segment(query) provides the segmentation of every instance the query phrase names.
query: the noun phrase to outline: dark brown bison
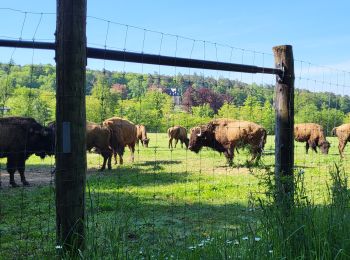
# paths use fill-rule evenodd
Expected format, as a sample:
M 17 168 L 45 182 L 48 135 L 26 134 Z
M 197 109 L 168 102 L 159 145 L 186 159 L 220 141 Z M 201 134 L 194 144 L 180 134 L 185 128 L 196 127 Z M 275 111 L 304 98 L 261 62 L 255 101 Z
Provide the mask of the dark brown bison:
M 266 140 L 266 130 L 261 126 L 255 123 L 246 121 L 235 121 L 223 119 L 218 119 L 212 121 L 205 125 L 198 126 L 191 129 L 190 138 L 189 149 L 194 152 L 198 153 L 203 146 L 209 147 L 219 152 L 224 154 L 227 159 L 229 164 L 232 165 L 234 156 L 234 148 L 248 147 L 252 155 L 251 161 L 260 159 Z
M 338 145 L 339 153 L 342 158 L 344 157 L 344 153 L 343 152 L 345 147 L 347 143 L 350 139 L 350 125 L 349 123 L 347 124 L 343 124 L 339 126 L 332 129 L 332 135 L 338 137 L 339 144 Z
M 123 160 L 124 146 L 128 146 L 131 152 L 131 159 L 134 163 L 134 156 L 135 146 L 137 139 L 137 130 L 136 125 L 129 121 L 118 117 L 111 117 L 113 118 L 106 119 L 103 123 L 104 126 L 109 127 L 112 131 L 112 139 L 111 146 L 113 150 L 115 161 L 117 164 L 117 153 L 120 159 L 120 164 L 123 164 Z
M 302 142 L 306 142 L 306 152 L 307 154 L 310 146 L 317 154 L 317 149 L 316 149 L 318 146 L 323 154 L 328 154 L 329 148 L 330 148 L 330 144 L 326 139 L 323 128 L 321 125 L 313 123 L 301 123 L 299 124 L 295 124 L 294 129 L 294 137 L 295 141 Z
M 96 151 L 102 155 L 103 159 L 103 163 L 101 168 L 100 169 L 102 172 L 105 168 L 108 160 L 108 167 L 109 171 L 112 167 L 111 168 L 112 149 L 110 145 L 111 145 L 112 139 L 112 131 L 110 128 L 96 124 L 95 123 L 87 122 L 86 127 L 86 147 L 89 152 L 92 148 L 96 148 Z
M 175 149 L 179 139 L 181 143 L 181 148 L 183 148 L 183 143 L 185 143 L 186 148 L 188 148 L 189 140 L 189 139 L 187 136 L 187 132 L 186 128 L 179 126 L 173 126 L 175 127 L 170 127 L 167 131 L 169 139 L 169 143 L 168 145 L 169 149 L 174 147 L 173 146 L 172 142 L 174 138 L 175 141 Z
M 137 129 L 137 141 L 138 145 L 140 140 L 142 145 L 143 146 L 148 147 L 149 141 L 150 140 L 147 136 L 146 127 L 144 125 L 140 124 L 135 126 L 138 128 Z
M 10 184 L 13 187 L 18 187 L 14 179 L 14 174 L 17 170 L 20 175 L 22 184 L 25 186 L 29 185 L 25 178 L 24 171 L 25 173 L 25 161 L 33 154 L 39 156 L 43 159 L 47 155 L 54 155 L 54 133 L 51 128 L 44 127 L 37 122 L 33 118 L 23 117 L 6 117 L 4 118 L 0 118 L 0 158 L 7 158 L 7 170 L 10 176 Z

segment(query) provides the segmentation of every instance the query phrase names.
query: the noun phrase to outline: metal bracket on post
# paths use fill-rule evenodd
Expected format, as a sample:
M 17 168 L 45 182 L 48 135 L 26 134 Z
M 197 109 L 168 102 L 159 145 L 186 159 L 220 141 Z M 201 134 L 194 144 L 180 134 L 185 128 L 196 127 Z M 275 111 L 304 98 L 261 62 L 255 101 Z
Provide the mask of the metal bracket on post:
M 280 62 L 277 66 L 277 68 L 281 70 L 282 72 L 283 73 L 278 73 L 276 77 L 277 78 L 277 82 L 279 83 L 283 83 L 283 82 L 285 78 L 285 67 L 283 63 L 281 65 Z

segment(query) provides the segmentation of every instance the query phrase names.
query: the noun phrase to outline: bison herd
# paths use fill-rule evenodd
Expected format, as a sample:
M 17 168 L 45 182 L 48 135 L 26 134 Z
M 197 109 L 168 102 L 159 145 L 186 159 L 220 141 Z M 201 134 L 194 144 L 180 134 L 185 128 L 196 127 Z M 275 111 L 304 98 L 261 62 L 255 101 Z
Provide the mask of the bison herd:
M 262 154 L 266 142 L 267 132 L 263 127 L 253 122 L 222 119 L 215 119 L 204 125 L 196 126 L 191 129 L 188 137 L 186 128 L 179 126 L 170 127 L 167 131 L 169 139 L 168 149 L 173 149 L 173 140 L 175 140 L 175 149 L 179 139 L 183 148 L 183 143 L 187 148 L 197 154 L 205 146 L 224 154 L 229 164 L 233 164 L 234 151 L 243 148 L 248 148 L 252 156 L 251 161 L 258 161 Z M 23 186 L 29 185 L 25 178 L 25 161 L 33 154 L 42 157 L 54 155 L 55 151 L 55 122 L 51 123 L 46 127 L 41 125 L 32 118 L 24 117 L 5 117 L 0 119 L 0 158 L 7 158 L 7 170 L 10 176 L 10 184 L 13 188 L 18 186 L 14 179 L 14 174 L 17 170 L 20 175 Z M 89 122 L 86 125 L 86 148 L 89 152 L 93 149 L 103 157 L 103 163 L 100 170 L 104 170 L 106 166 L 111 169 L 111 161 L 113 156 L 117 165 L 117 156 L 119 156 L 119 163 L 123 165 L 123 156 L 126 145 L 130 148 L 132 162 L 134 159 L 135 144 L 141 142 L 143 146 L 148 147 L 149 139 L 144 125 L 136 125 L 129 121 L 118 117 L 113 117 L 104 121 L 101 125 Z M 330 147 L 330 143 L 326 139 L 322 126 L 314 123 L 295 124 L 294 137 L 297 142 L 306 142 L 306 154 L 310 148 L 316 152 L 318 146 L 322 153 L 327 154 Z M 343 151 L 346 144 L 350 139 L 350 124 L 344 124 L 338 127 L 333 128 L 332 134 L 338 137 L 340 157 L 344 157 Z

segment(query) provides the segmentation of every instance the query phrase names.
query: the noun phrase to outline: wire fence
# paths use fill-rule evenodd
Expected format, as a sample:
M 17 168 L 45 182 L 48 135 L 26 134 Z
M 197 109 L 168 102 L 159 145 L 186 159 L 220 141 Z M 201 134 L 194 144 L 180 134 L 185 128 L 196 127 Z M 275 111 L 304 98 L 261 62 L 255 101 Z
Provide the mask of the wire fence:
M 100 129 L 106 119 L 116 116 L 145 126 L 148 135 L 142 134 L 132 162 L 133 141 L 126 143 L 123 164 L 112 164 L 112 170 L 98 171 L 103 165 L 100 143 L 95 143 L 87 155 L 86 220 L 87 256 L 119 258 L 175 258 L 198 257 L 209 248 L 223 248 L 215 252 L 219 258 L 242 257 L 241 244 L 261 243 L 260 209 L 258 199 L 266 199 L 266 177 L 273 172 L 275 162 L 274 143 L 275 120 L 274 109 L 274 89 L 276 78 L 272 75 L 186 68 L 103 60 L 88 60 L 86 108 L 87 120 Z M 339 156 L 338 138 L 342 140 L 344 131 L 335 131 L 338 136 L 332 136 L 332 129 L 349 122 L 350 103 L 349 92 L 349 72 L 312 64 L 295 59 L 295 120 L 301 132 L 311 130 L 310 149 L 306 155 L 306 139 L 295 143 L 295 174 L 303 176 L 308 196 L 319 206 L 329 202 L 330 171 L 336 162 L 348 172 L 348 163 Z M 32 155 L 27 161 L 25 174 L 32 187 L 10 188 L 5 158 L 1 160 L 0 183 L 0 249 L 4 258 L 50 257 L 59 254 L 60 245 L 56 245 L 54 169 L 55 158 L 47 157 L 43 161 Z M 273 55 L 150 30 L 94 17 L 87 17 L 88 46 L 95 46 L 108 50 L 118 50 L 220 62 L 247 64 L 260 67 L 273 67 Z M 54 57 L 46 51 L 2 48 L 0 57 L 6 57 L 0 65 L 0 104 L 2 116 L 20 116 L 33 117 L 44 126 L 55 120 L 55 67 L 51 64 Z M 228 120 L 248 121 L 266 129 L 267 137 L 260 161 L 251 161 L 252 143 L 245 147 L 238 142 L 232 165 L 228 164 L 225 155 L 204 147 L 198 154 L 189 149 L 200 130 L 196 128 L 218 119 L 226 120 L 223 134 L 240 131 L 244 122 L 233 127 Z M 52 34 L 55 28 L 47 28 L 42 25 L 55 18 L 55 14 L 25 12 L 17 10 L 0 9 L 0 13 L 19 25 L 19 33 L 1 29 L 0 38 L 39 41 L 54 41 Z M 320 151 L 324 148 L 321 135 L 331 144 L 327 155 Z M 322 127 L 308 128 L 304 123 L 315 123 Z M 173 126 L 183 126 L 185 134 L 178 128 L 168 131 Z M 8 136 L 1 136 L 0 142 L 4 142 Z M 270 248 L 266 248 L 266 255 L 272 254 Z M 124 131 L 125 140 L 130 132 Z M 0 156 L 5 157 L 2 146 Z M 117 127 L 123 128 L 127 121 Z M 149 140 L 147 148 L 144 141 Z M 348 153 L 345 147 L 345 159 Z

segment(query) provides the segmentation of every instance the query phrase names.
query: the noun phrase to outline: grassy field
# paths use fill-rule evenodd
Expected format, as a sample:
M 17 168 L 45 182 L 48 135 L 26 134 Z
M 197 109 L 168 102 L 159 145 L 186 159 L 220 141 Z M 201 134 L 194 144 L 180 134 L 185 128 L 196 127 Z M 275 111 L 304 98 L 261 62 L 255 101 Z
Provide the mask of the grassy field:
M 89 259 L 96 258 L 118 259 L 122 258 L 139 259 L 147 258 L 164 259 L 180 258 L 193 259 L 203 258 L 207 259 L 236 258 L 250 255 L 253 259 L 257 254 L 263 258 L 275 258 L 273 250 L 264 244 L 259 217 L 261 211 L 256 203 L 258 197 L 264 198 L 264 187 L 260 184 L 266 175 L 268 169 L 274 169 L 274 136 L 269 136 L 260 165 L 248 167 L 247 160 L 250 156 L 243 150 L 234 158 L 234 167 L 228 167 L 224 156 L 205 148 L 198 155 L 179 147 L 171 151 L 167 147 L 167 134 L 149 134 L 151 139 L 149 148 L 137 147 L 134 164 L 130 163 L 128 148 L 125 157 L 123 166 L 114 166 L 112 171 L 96 172 L 103 160 L 97 154 L 88 154 L 88 172 L 86 197 L 87 215 L 87 243 L 85 257 Z M 54 185 L 49 183 L 26 188 L 0 188 L 0 259 L 19 258 L 49 258 L 55 255 L 55 218 Z M 332 145 L 328 156 L 310 152 L 305 154 L 304 144 L 296 143 L 295 152 L 296 171 L 304 176 L 306 193 L 313 203 L 321 206 L 329 202 L 330 169 L 335 162 L 340 164 L 336 138 L 328 138 Z M 32 156 L 27 162 L 28 171 L 50 172 L 54 158 L 48 158 L 42 161 Z M 1 160 L 2 173 L 6 160 Z M 341 164 L 348 170 L 346 159 Z

